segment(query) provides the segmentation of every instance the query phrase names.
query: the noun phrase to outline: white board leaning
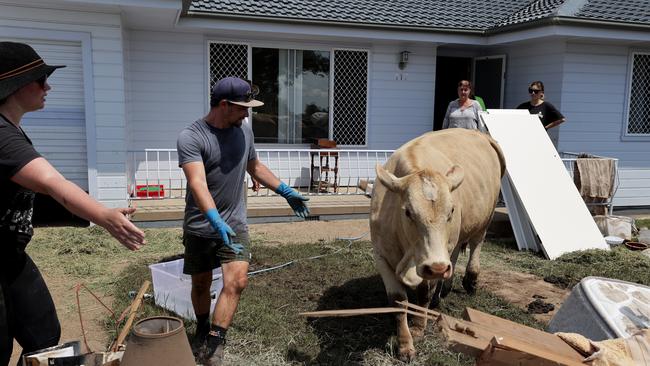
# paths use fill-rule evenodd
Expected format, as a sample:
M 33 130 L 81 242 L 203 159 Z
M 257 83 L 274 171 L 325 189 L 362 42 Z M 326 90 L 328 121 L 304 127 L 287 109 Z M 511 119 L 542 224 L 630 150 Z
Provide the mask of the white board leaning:
M 504 196 L 508 210 L 519 208 L 516 219 L 511 218 L 515 232 L 519 231 L 516 236 L 519 248 L 535 248 L 537 244 L 528 242 L 535 237 L 530 235 L 531 226 L 538 237 L 544 254 L 550 259 L 554 259 L 565 253 L 588 249 L 610 249 L 603 237 L 567 171 L 559 155 L 537 116 L 529 114 L 527 110 L 490 110 L 481 114 L 482 119 L 488 128 L 490 134 L 499 144 L 504 154 L 507 168 L 507 176 L 510 180 L 512 193 Z M 520 243 L 521 239 L 527 242 Z M 530 224 L 527 228 L 526 221 Z

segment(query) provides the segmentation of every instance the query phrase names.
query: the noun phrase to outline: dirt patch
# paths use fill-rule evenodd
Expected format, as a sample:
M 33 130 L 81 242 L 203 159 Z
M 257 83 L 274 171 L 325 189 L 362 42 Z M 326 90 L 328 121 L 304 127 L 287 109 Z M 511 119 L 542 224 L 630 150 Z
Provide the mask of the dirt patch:
M 343 238 L 354 238 L 366 234 L 363 240 L 370 240 L 368 219 L 357 219 L 353 220 L 315 221 L 264 224 L 253 224 L 249 226 L 250 233 L 253 237 L 262 238 L 265 245 L 293 244 L 300 243 L 312 243 L 322 241 L 330 241 Z
M 528 310 L 531 303 L 537 301 L 539 306 L 541 303 L 554 305 L 554 309 L 545 313 L 536 313 L 530 310 L 538 321 L 547 324 L 569 294 L 568 290 L 559 288 L 533 275 L 529 274 L 509 271 L 495 270 L 488 270 L 482 269 L 479 278 L 479 285 L 520 308 Z M 547 304 L 543 309 L 548 310 L 551 309 Z M 532 306 L 537 309 L 537 305 Z
M 501 297 L 511 303 L 523 309 L 528 310 L 528 305 L 538 300 L 532 311 L 536 319 L 547 324 L 569 294 L 568 290 L 559 288 L 534 275 L 502 270 L 490 270 L 483 268 L 479 278 L 479 284 L 487 290 Z M 336 238 L 357 237 L 369 232 L 369 223 L 367 219 L 353 220 L 323 221 L 259 224 L 250 225 L 250 230 L 253 235 L 264 238 L 264 244 L 272 245 L 324 241 L 329 241 Z M 362 240 L 370 240 L 369 234 Z M 555 308 L 549 311 L 551 304 Z

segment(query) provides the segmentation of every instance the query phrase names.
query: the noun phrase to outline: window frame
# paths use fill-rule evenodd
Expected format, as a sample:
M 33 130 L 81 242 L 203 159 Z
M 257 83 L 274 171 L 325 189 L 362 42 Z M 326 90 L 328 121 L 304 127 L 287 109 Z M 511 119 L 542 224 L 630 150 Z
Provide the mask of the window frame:
M 252 52 L 253 48 L 269 48 L 299 50 L 324 51 L 329 52 L 330 56 L 329 89 L 329 108 L 330 112 L 328 118 L 328 138 L 332 139 L 334 131 L 334 117 L 333 113 L 334 93 L 334 83 L 335 77 L 334 73 L 335 55 L 335 51 L 362 51 L 367 53 L 367 59 L 366 70 L 367 74 L 366 89 L 365 128 L 365 144 L 353 145 L 339 145 L 340 147 L 355 148 L 368 148 L 369 128 L 370 94 L 370 81 L 371 51 L 367 48 L 339 47 L 323 44 L 271 42 L 228 40 L 209 38 L 206 41 L 206 49 L 205 85 L 204 90 L 209 90 L 210 86 L 210 45 L 214 43 L 233 44 L 247 46 L 248 68 L 247 66 L 248 79 L 252 74 Z M 275 143 L 259 143 L 255 142 L 256 146 L 260 148 L 309 148 L 311 144 L 303 143 L 297 144 Z M 210 97 L 208 92 L 205 99 L 206 111 L 210 110 Z M 249 110 L 249 118 L 252 124 L 252 112 L 254 111 Z
M 637 134 L 628 132 L 630 113 L 630 108 L 632 92 L 632 84 L 634 69 L 635 55 L 644 55 L 650 57 L 650 50 L 635 49 L 630 51 L 628 58 L 627 76 L 625 94 L 624 108 L 622 125 L 621 138 L 624 141 L 650 141 L 650 133 L 644 134 Z M 648 112 L 650 115 L 650 101 L 649 99 L 648 108 Z M 648 70 L 650 73 L 650 63 L 648 66 Z

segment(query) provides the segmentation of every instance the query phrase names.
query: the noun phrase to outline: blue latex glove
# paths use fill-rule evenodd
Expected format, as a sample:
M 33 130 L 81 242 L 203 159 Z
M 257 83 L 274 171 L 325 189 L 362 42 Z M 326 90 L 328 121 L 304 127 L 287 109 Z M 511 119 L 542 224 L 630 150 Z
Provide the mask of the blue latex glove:
M 244 248 L 243 245 L 233 242 L 231 238 L 237 235 L 235 233 L 232 229 L 222 218 L 216 208 L 212 208 L 207 211 L 204 215 L 210 223 L 213 228 L 220 236 L 225 245 L 235 252 L 235 254 L 239 254 Z
M 280 186 L 274 191 L 287 200 L 288 203 L 298 217 L 306 218 L 309 214 L 309 210 L 305 203 L 310 198 L 304 197 L 283 182 L 281 182 Z

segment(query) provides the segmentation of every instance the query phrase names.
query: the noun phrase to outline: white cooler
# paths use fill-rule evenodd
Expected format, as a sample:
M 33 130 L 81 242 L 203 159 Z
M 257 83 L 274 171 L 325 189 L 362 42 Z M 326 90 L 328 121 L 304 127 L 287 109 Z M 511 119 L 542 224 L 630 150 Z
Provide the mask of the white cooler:
M 577 333 L 595 341 L 616 338 L 624 338 L 630 336 L 638 330 L 650 327 L 650 287 L 634 283 L 598 277 L 587 277 L 574 287 L 570 295 L 549 323 L 547 331 L 552 332 L 568 332 Z
M 151 272 L 154 291 L 155 304 L 169 310 L 184 318 L 191 320 L 196 320 L 191 300 L 191 276 L 182 273 L 184 259 L 149 265 Z M 213 270 L 213 279 L 210 291 L 211 295 L 211 313 L 214 309 L 214 306 L 223 286 L 223 282 L 221 269 L 220 267 Z

